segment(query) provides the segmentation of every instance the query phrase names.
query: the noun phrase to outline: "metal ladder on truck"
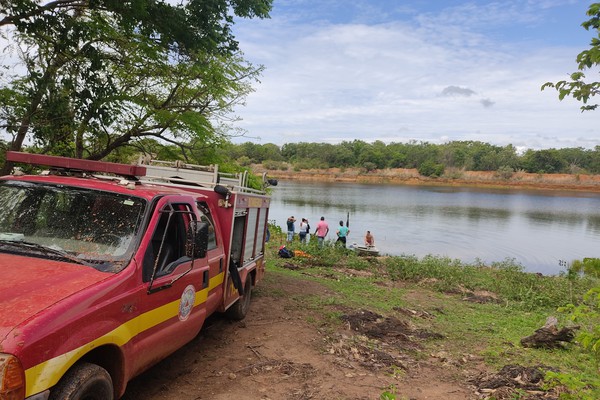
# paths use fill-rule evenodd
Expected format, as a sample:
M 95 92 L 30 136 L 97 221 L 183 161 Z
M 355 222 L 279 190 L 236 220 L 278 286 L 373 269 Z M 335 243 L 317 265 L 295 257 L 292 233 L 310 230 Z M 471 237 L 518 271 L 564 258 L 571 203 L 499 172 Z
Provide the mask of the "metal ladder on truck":
M 266 173 L 263 174 L 262 190 L 250 188 L 248 184 L 248 172 L 238 173 L 220 173 L 217 165 L 204 166 L 184 163 L 183 161 L 163 161 L 140 157 L 137 164 L 133 165 L 46 155 L 9 151 L 6 155 L 6 159 L 10 161 L 35 165 L 51 167 L 49 172 L 78 175 L 89 171 L 96 177 L 106 179 L 113 179 L 115 175 L 127 178 L 121 184 L 135 185 L 136 182 L 159 183 L 163 185 L 182 186 L 187 186 L 191 185 L 250 193 L 265 194 L 265 188 L 270 185 L 276 186 L 278 181 L 266 178 Z
M 140 158 L 137 165 L 146 168 L 146 176 L 140 177 L 140 181 L 150 183 L 157 183 L 175 185 L 196 185 L 204 187 L 214 187 L 218 185 L 225 186 L 237 191 L 264 194 L 264 190 L 259 190 L 248 187 L 248 175 L 247 171 L 240 173 L 225 173 L 219 172 L 218 165 L 211 165 L 207 166 L 188 164 L 181 161 L 166 161 L 146 159 Z M 263 174 L 263 185 L 267 187 L 266 174 Z

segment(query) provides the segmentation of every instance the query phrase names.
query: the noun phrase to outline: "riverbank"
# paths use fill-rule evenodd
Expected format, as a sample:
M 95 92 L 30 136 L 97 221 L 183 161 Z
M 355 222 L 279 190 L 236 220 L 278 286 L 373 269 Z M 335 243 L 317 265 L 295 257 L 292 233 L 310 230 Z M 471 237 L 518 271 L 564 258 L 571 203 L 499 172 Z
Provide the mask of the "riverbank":
M 411 185 L 467 186 L 506 189 L 514 188 L 525 189 L 573 191 L 600 192 L 600 175 L 570 174 L 537 174 L 522 172 L 516 172 L 506 176 L 494 171 L 470 171 L 452 170 L 448 171 L 442 176 L 437 178 L 420 175 L 416 169 L 386 169 L 367 172 L 357 168 L 349 168 L 345 169 L 335 168 L 320 170 L 268 170 L 259 165 L 253 168 L 253 172 L 259 174 L 266 172 L 270 178 L 285 180 L 325 182 L 334 182 Z
M 274 228 L 272 238 L 266 245 L 266 276 L 253 289 L 249 314 L 243 322 L 232 322 L 214 315 L 206 324 L 199 336 L 186 346 L 130 383 L 123 400 L 233 399 L 284 399 L 288 400 L 335 399 L 401 400 L 406 399 L 487 400 L 598 399 L 600 392 L 594 358 L 574 342 L 563 342 L 559 348 L 529 347 L 521 341 L 545 324 L 549 316 L 558 317 L 560 327 L 572 325 L 567 315 L 556 312 L 556 306 L 579 301 L 593 283 L 581 277 L 547 277 L 524 273 L 513 267 L 475 267 L 453 263 L 441 258 L 362 257 L 331 246 L 320 249 L 314 244 L 303 248 L 304 254 L 291 258 L 279 258 L 276 253 L 286 237 Z

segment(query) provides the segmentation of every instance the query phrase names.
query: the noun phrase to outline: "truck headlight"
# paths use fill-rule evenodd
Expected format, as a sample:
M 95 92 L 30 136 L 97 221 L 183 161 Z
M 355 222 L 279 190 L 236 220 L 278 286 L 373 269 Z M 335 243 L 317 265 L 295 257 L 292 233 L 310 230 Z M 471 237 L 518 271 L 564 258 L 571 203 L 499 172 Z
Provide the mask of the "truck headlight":
M 14 355 L 0 353 L 0 400 L 23 400 L 25 396 L 25 377 L 23 368 L 19 360 Z

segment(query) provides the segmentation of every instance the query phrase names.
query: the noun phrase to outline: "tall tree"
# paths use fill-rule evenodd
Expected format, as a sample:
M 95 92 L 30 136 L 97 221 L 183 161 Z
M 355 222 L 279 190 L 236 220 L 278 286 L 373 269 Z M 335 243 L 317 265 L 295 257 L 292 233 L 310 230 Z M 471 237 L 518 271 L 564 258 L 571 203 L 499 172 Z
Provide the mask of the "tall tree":
M 600 3 L 594 3 L 589 6 L 587 13 L 590 19 L 581 24 L 587 30 L 596 30 L 597 36 L 590 41 L 590 48 L 579 53 L 576 59 L 579 71 L 575 72 L 570 75 L 570 80 L 565 80 L 554 83 L 548 82 L 542 86 L 542 90 L 549 88 L 554 88 L 558 91 L 560 101 L 569 95 L 584 104 L 580 107 L 582 111 L 591 110 L 595 110 L 599 104 L 588 104 L 591 98 L 600 94 L 600 82 L 586 82 L 586 76 L 583 72 L 600 65 Z
M 126 1 L 114 0 L 76 1 L 68 0 L 53 1 L 42 5 L 30 0 L 15 2 L 0 0 L 0 26 L 12 25 L 5 30 L 20 47 L 21 60 L 27 71 L 24 76 L 14 78 L 0 90 L 0 96 L 4 101 L 0 108 L 5 128 L 13 137 L 10 148 L 18 151 L 30 135 L 42 150 L 52 152 L 96 159 L 105 157 L 117 148 L 141 137 L 150 136 L 184 147 L 199 149 L 196 143 L 224 133 L 213 125 L 215 119 L 224 118 L 251 90 L 251 84 L 262 70 L 245 62 L 239 53 L 231 28 L 234 16 L 267 18 L 272 0 L 191 0 L 175 6 L 163 1 L 143 0 Z M 4 173 L 8 172 L 10 165 L 5 165 Z

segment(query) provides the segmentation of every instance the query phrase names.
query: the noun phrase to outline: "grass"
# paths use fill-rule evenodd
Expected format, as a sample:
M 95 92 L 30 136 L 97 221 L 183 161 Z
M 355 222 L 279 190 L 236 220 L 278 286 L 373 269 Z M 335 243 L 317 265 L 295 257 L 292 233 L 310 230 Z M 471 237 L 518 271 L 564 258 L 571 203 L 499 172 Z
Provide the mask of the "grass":
M 278 245 L 270 242 L 267 258 L 267 277 L 280 275 L 299 280 L 310 280 L 327 287 L 327 296 L 301 295 L 296 298 L 302 306 L 314 313 L 309 322 L 333 326 L 340 323 L 339 316 L 347 309 L 367 309 L 385 315 L 392 314 L 397 306 L 426 311 L 436 317 L 428 320 L 415 320 L 416 324 L 443 335 L 444 339 L 426 341 L 428 351 L 443 351 L 451 353 L 456 360 L 471 355 L 481 357 L 492 370 L 499 370 L 503 365 L 516 364 L 527 366 L 544 365 L 560 370 L 562 380 L 574 379 L 578 381 L 593 382 L 598 380 L 598 367 L 592 355 L 573 342 L 563 348 L 554 350 L 525 348 L 520 345 L 520 339 L 530 335 L 544 324 L 548 316 L 556 316 L 562 325 L 568 324 L 567 316 L 557 312 L 557 308 L 571 303 L 578 304 L 589 289 L 599 284 L 598 279 L 579 276 L 542 276 L 524 272 L 522 267 L 509 259 L 488 266 L 480 263 L 467 264 L 449 258 L 429 255 L 420 259 L 413 256 L 362 258 L 347 250 L 330 246 L 320 249 L 311 244 L 301 248 L 311 257 L 278 258 L 276 252 Z M 581 390 L 584 395 L 570 398 L 600 398 L 600 388 L 587 384 Z M 464 301 L 464 297 L 470 293 L 484 293 L 492 302 L 482 304 Z M 300 270 L 290 270 L 283 267 L 286 262 L 299 266 Z M 290 244 L 289 249 L 300 249 L 300 244 Z

